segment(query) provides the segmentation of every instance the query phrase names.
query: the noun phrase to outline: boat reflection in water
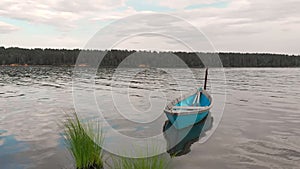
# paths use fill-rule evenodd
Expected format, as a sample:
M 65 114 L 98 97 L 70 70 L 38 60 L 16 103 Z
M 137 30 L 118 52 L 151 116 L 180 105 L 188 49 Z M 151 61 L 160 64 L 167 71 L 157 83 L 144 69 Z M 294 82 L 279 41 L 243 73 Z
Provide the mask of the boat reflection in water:
M 163 127 L 163 133 L 165 138 L 167 142 L 167 152 L 172 156 L 179 156 L 184 155 L 190 152 L 191 150 L 191 145 L 199 140 L 201 136 L 202 137 L 205 136 L 205 132 L 211 129 L 213 121 L 213 117 L 211 117 L 211 113 L 209 113 L 206 118 L 205 118 L 201 121 L 197 123 L 192 126 L 181 129 L 176 129 L 169 120 L 166 121 Z

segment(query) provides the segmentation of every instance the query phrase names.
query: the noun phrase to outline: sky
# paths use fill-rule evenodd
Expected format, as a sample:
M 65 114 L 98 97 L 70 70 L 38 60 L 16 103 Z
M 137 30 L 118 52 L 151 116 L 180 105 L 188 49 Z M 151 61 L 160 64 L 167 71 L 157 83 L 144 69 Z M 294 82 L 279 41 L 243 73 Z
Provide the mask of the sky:
M 283 1 L 263 0 L 142 0 L 36 0 L 0 0 L 0 46 L 10 47 L 41 48 L 65 48 L 69 49 L 78 48 L 84 48 L 90 39 L 100 30 L 108 27 L 117 21 L 129 16 L 144 14 L 154 14 L 152 19 L 153 21 L 152 25 L 164 23 L 168 32 L 178 33 L 191 44 L 196 45 L 199 38 L 188 30 L 179 32 L 179 30 L 184 30 L 185 23 L 191 24 L 205 35 L 213 47 L 214 51 L 227 52 L 248 52 L 271 53 L 300 54 L 300 4 L 300 0 L 287 0 Z M 134 36 L 123 41 L 116 48 L 151 50 L 189 50 L 181 44 L 169 38 L 150 34 L 146 36 Z M 118 35 L 124 34 L 128 35 L 133 34 L 140 28 L 145 28 L 146 24 L 140 22 L 135 25 L 135 29 L 125 33 L 128 27 L 132 27 L 133 25 L 126 25 L 115 30 L 119 30 L 120 32 L 114 32 L 114 39 L 118 39 Z M 181 18 L 182 23 L 176 22 L 176 27 L 170 28 L 165 25 L 171 25 L 173 20 L 160 17 L 157 13 Z M 110 33 L 108 33 L 106 38 L 110 38 Z M 103 43 L 107 40 L 103 38 Z

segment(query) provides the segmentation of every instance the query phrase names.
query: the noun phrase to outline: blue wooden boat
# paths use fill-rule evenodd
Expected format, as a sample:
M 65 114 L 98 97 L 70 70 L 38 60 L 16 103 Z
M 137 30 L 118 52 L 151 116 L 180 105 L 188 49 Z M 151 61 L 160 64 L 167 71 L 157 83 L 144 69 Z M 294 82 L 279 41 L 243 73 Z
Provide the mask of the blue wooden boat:
M 180 129 L 185 128 L 199 122 L 205 118 L 208 114 L 213 105 L 212 98 L 209 94 L 205 89 L 206 89 L 207 77 L 208 71 L 206 68 L 206 71 L 204 89 L 200 88 L 191 94 L 181 97 L 178 98 L 173 101 L 166 106 L 164 110 L 165 113 L 170 122 L 176 127 L 174 128 Z

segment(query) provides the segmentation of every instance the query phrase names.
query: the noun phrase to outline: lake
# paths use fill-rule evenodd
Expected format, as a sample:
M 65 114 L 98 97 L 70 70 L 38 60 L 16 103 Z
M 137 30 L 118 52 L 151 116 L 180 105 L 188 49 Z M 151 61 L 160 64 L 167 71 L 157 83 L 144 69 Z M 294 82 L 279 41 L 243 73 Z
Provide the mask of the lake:
M 216 99 L 215 105 L 218 109 L 212 110 L 211 115 L 214 119 L 212 129 L 208 129 L 205 137 L 201 136 L 191 144 L 191 151 L 172 160 L 172 168 L 181 169 L 201 168 L 206 169 L 278 169 L 298 169 L 300 165 L 300 87 L 300 68 L 225 68 L 224 72 L 226 77 L 226 87 L 221 78 L 220 70 L 210 69 L 208 88 Z M 1 66 L 0 74 L 0 169 L 15 168 L 73 168 L 73 162 L 72 157 L 66 149 L 63 137 L 61 123 L 67 114 L 74 111 L 72 74 L 73 68 L 69 67 L 36 66 L 18 67 L 11 67 Z M 123 69 L 114 77 L 115 69 L 100 69 L 95 79 L 94 92 L 98 105 L 109 125 L 122 134 L 131 137 L 143 138 L 155 136 L 162 133 L 166 118 L 162 112 L 165 104 L 180 94 L 190 91 L 203 84 L 204 69 L 192 69 L 195 78 L 193 79 L 179 69 L 168 70 L 174 74 L 181 85 L 176 84 L 174 78 L 166 71 L 159 69 L 147 68 L 135 71 Z M 89 99 L 78 97 L 82 105 L 81 109 L 92 113 Z M 120 115 L 114 110 L 110 100 L 104 100 L 113 93 L 117 109 L 125 113 Z M 77 86 L 80 91 L 90 91 L 89 84 L 82 83 L 82 86 Z M 126 113 L 128 107 L 134 107 L 137 113 Z M 122 97 L 127 97 L 130 102 L 122 101 Z M 107 138 L 114 138 L 113 134 L 108 133 Z M 217 120 L 222 117 L 220 124 Z

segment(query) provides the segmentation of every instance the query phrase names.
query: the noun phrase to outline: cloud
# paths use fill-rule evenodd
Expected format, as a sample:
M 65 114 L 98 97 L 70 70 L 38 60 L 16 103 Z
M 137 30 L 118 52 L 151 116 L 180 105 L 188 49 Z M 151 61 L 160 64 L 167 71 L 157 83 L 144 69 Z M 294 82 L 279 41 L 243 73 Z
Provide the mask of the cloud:
M 271 51 L 277 52 L 290 50 L 290 53 L 300 53 L 300 49 L 293 47 L 295 43 L 295 38 L 300 38 L 299 29 L 300 31 L 300 1 L 291 0 L 276 2 L 269 0 L 260 1 L 256 0 L 249 1 L 247 0 L 234 0 L 225 8 L 218 9 L 214 8 L 205 8 L 181 11 L 176 11 L 172 14 L 182 17 L 200 29 L 210 38 L 217 48 L 218 50 L 227 51 L 232 51 L 273 52 Z M 273 44 L 277 42 L 277 46 Z
M 164 7 L 167 7 L 173 9 L 184 9 L 191 6 L 200 5 L 204 5 L 215 4 L 221 2 L 225 2 L 229 0 L 146 0 L 158 4 Z
M 54 0 L 55 3 L 53 3 L 52 8 L 58 11 L 78 12 L 82 13 L 83 12 L 89 12 L 93 11 L 96 12 L 102 10 L 106 11 L 113 10 L 117 8 L 123 7 L 125 6 L 125 2 L 122 0 L 84 0 L 86 1 L 78 0 L 72 0 L 74 1 L 66 0 Z
M 268 0 L 186 0 L 147 0 L 148 7 L 141 7 L 142 3 L 135 4 L 135 0 L 114 0 L 110 1 L 102 0 L 89 0 L 85 1 L 77 0 L 73 1 L 63 0 L 46 0 L 42 1 L 34 0 L 26 0 L 22 1 L 12 0 L 2 0 L 0 3 L 0 15 L 3 17 L 24 20 L 33 23 L 42 24 L 58 28 L 57 34 L 68 32 L 78 28 L 91 30 L 87 28 L 96 29 L 111 21 L 120 19 L 126 16 L 148 12 L 159 11 L 159 9 L 166 9 L 169 14 L 181 17 L 203 31 L 215 45 L 218 50 L 231 51 L 284 51 L 289 50 L 293 53 L 300 53 L 300 48 L 296 47 L 295 43 L 299 43 L 300 35 L 300 0 L 294 0 L 276 1 Z M 165 20 L 163 26 L 169 31 L 172 31 L 186 37 L 186 40 L 192 40 L 195 35 L 189 31 L 182 28 L 182 24 L 171 20 Z M 153 18 L 154 21 L 150 23 L 138 23 L 135 25 L 130 25 L 130 29 L 124 29 L 120 28 L 120 35 L 131 33 L 139 29 L 147 27 L 154 30 L 160 22 L 155 22 L 155 20 L 162 20 L 165 18 Z M 169 26 L 176 26 L 185 31 L 181 31 L 174 29 L 168 30 Z M 71 38 L 78 38 L 78 42 L 83 41 L 83 35 Z M 5 30 L 16 30 L 11 24 L 9 29 L 6 25 Z M 219 7 L 221 3 L 226 3 L 226 6 Z M 1 25 L 1 30 L 5 27 Z M 174 47 L 174 41 L 171 45 Z M 146 46 L 150 44 L 143 43 Z M 8 32 L 2 30 L 0 32 Z M 88 32 L 96 32 L 96 30 Z M 71 44 L 77 42 L 69 42 Z
M 112 21 L 116 20 L 129 16 L 139 13 L 131 7 L 127 7 L 121 11 L 111 10 L 113 11 L 100 11 L 91 16 L 88 20 L 93 21 Z
M 19 30 L 20 28 L 10 24 L 3 22 L 0 21 L 0 34 L 4 34 L 13 32 Z
M 300 1 L 291 0 L 276 2 L 269 0 L 260 1 L 256 0 L 232 0 L 226 8 L 202 8 L 187 10 L 179 10 L 171 11 L 170 14 L 181 17 L 195 26 L 204 32 L 206 36 L 210 39 L 218 51 L 231 51 L 254 52 L 299 53 L 300 53 L 300 49 L 294 44 L 299 43 L 300 35 Z M 192 43 L 197 43 L 195 36 L 192 31 L 181 29 L 181 24 L 174 22 L 171 20 L 165 20 L 163 25 L 159 25 L 164 18 L 157 17 L 150 23 L 146 23 L 140 22 L 135 25 L 130 25 L 131 29 L 120 29 L 120 35 L 124 34 L 128 31 L 127 33 L 133 33 L 139 29 L 143 29 L 147 27 L 151 30 L 156 29 L 154 27 L 165 26 L 168 32 L 175 32 L 179 35 Z M 176 25 L 179 29 L 168 29 L 172 25 Z M 146 46 L 152 44 L 142 43 Z M 173 45 L 174 42 L 170 42 L 170 46 Z M 187 6 L 191 4 L 186 4 L 182 6 Z M 128 46 L 133 47 L 133 43 Z
M 37 0 L 26 0 L 22 1 L 14 0 L 2 0 L 0 3 L 0 15 L 4 17 L 15 19 L 24 20 L 35 23 L 51 25 L 56 27 L 62 30 L 70 30 L 78 26 L 78 22 L 79 20 L 91 15 L 94 15 L 101 11 L 101 12 L 110 11 L 110 10 L 124 6 L 123 0 L 113 0 L 109 1 L 103 0 L 88 0 L 84 1 L 78 0 L 73 1 L 65 0 L 45 0 L 41 1 Z
M 291 27 L 294 26 L 299 27 L 300 19 L 300 1 L 290 0 L 280 2 L 276 2 L 269 0 L 260 1 L 258 0 L 233 0 L 228 2 L 228 6 L 225 8 L 201 8 L 189 10 L 182 10 L 170 11 L 170 14 L 181 17 L 202 30 L 212 38 L 218 38 L 226 36 L 230 36 L 233 38 L 241 36 L 247 36 L 255 34 L 266 34 L 272 30 L 291 30 L 296 31 Z M 177 8 L 177 7 L 183 9 L 190 5 L 221 2 L 217 0 L 199 1 L 194 0 L 184 1 L 164 0 L 160 1 L 152 0 L 147 1 L 155 2 L 168 7 Z M 137 13 L 132 8 L 132 11 L 124 14 L 117 12 L 108 13 L 108 16 L 103 15 L 98 19 L 103 19 L 109 16 L 114 16 L 110 18 L 118 19 L 128 15 Z M 172 22 L 166 20 L 165 25 L 168 26 Z M 152 18 L 155 20 L 164 19 L 162 18 Z M 186 32 L 187 36 L 190 33 Z M 151 23 L 155 25 L 155 22 Z

